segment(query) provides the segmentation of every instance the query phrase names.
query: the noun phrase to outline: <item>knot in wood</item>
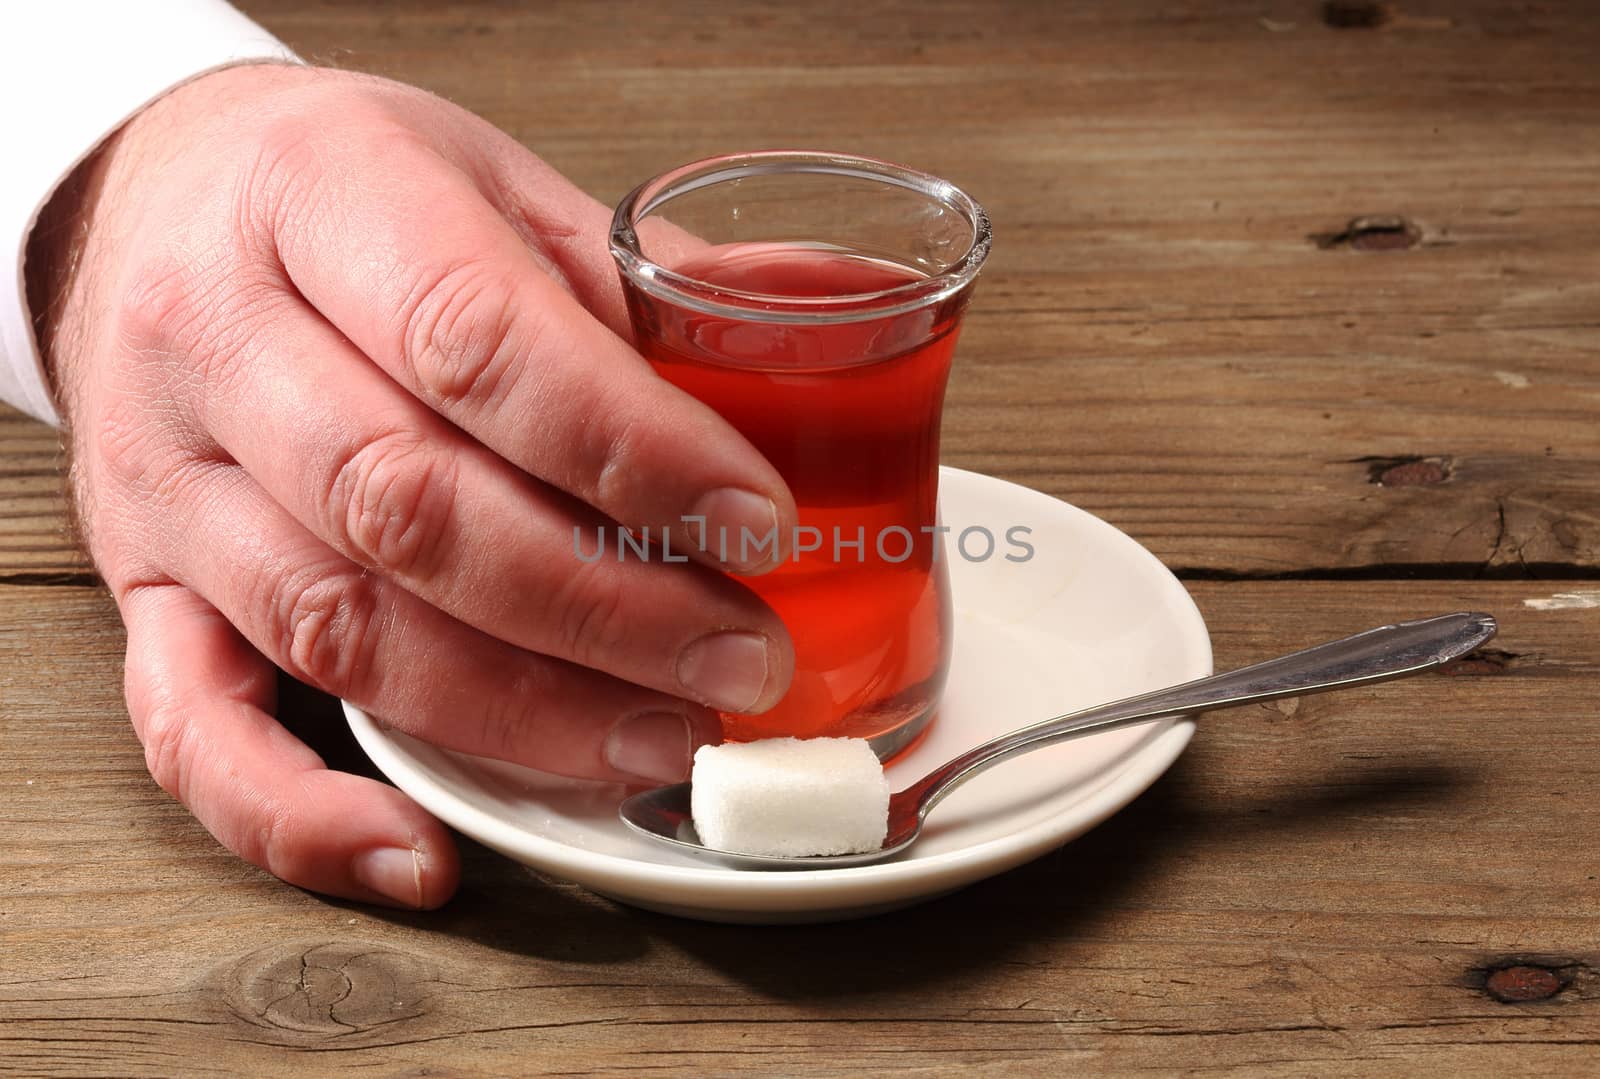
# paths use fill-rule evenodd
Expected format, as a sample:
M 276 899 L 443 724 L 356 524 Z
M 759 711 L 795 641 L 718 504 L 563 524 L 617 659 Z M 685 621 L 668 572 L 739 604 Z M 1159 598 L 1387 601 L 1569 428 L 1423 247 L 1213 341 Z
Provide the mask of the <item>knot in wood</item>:
M 1368 468 L 1368 482 L 1387 487 L 1434 485 L 1444 483 L 1450 479 L 1454 470 L 1452 458 L 1445 456 L 1401 456 L 1397 457 L 1366 457 L 1357 459 L 1356 463 L 1366 464 Z
M 420 961 L 403 953 L 352 942 L 316 942 L 265 949 L 247 955 L 233 966 L 228 995 L 236 1015 L 252 1025 L 279 1033 L 287 1043 L 307 1041 L 306 1035 L 348 1035 L 416 1017 L 426 1012 L 425 986 L 431 980 Z
M 1523 1004 L 1547 1001 L 1566 991 L 1584 1000 L 1592 999 L 1596 971 L 1578 959 L 1567 956 L 1516 954 L 1495 957 L 1467 970 L 1465 984 L 1504 1004 Z
M 1568 982 L 1558 972 L 1547 967 L 1521 964 L 1494 970 L 1487 975 L 1484 986 L 1486 992 L 1496 1000 L 1507 1003 L 1529 1002 L 1548 999 L 1560 992 Z

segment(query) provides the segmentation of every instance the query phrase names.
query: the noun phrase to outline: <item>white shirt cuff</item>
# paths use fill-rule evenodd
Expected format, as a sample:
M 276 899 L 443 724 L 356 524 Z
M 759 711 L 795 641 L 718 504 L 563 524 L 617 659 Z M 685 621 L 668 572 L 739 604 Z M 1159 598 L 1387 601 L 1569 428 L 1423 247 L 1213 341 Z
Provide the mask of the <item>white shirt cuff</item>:
M 0 99 L 8 103 L 5 159 L 0 168 L 0 398 L 52 425 L 60 424 L 34 337 L 24 275 L 27 240 L 38 216 L 59 184 L 101 141 L 146 105 L 188 80 L 222 67 L 265 60 L 294 61 L 298 58 L 264 30 L 221 0 L 45 0 L 8 6 L 0 16 Z

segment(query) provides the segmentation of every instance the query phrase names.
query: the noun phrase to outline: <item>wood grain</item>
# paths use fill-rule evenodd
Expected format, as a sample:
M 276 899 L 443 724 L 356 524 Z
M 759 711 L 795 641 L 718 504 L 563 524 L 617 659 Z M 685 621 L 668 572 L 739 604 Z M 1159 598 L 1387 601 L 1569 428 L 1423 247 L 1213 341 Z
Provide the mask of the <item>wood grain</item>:
M 817 4 L 254 0 L 242 6 L 310 58 L 417 82 L 489 117 L 607 203 L 661 168 L 707 153 L 769 145 L 823 145 L 899 159 L 950 176 L 988 204 L 999 239 L 966 328 L 946 414 L 944 459 L 1063 495 L 1129 531 L 1190 580 L 1226 667 L 1394 618 L 1471 606 L 1496 612 L 1505 628 L 1493 647 L 1445 675 L 1208 716 L 1191 750 L 1145 797 L 1082 840 L 1017 871 L 904 914 L 830 927 L 758 929 L 701 925 L 623 908 L 469 846 L 462 894 L 429 916 L 380 912 L 295 891 L 232 857 L 149 780 L 120 699 L 121 629 L 66 528 L 56 434 L 0 408 L 0 1073 L 22 1075 L 320 1074 L 353 1066 L 385 1074 L 780 1073 L 1385 1075 L 1588 1074 L 1600 1053 L 1600 731 L 1593 722 L 1600 597 L 1600 187 L 1600 14 L 1592 5 L 1279 0 Z M 336 766 L 370 771 L 326 698 L 287 685 L 282 719 Z
M 1456 673 L 1209 715 L 1188 754 L 1143 799 L 1082 840 L 1015 872 L 910 912 L 832 927 L 754 929 L 696 924 L 622 908 L 472 848 L 461 895 L 436 915 L 399 915 L 316 898 L 235 861 L 149 781 L 119 701 L 120 630 L 102 592 L 72 587 L 0 589 L 0 792 L 0 1069 L 16 1075 L 268 1073 L 361 1066 L 385 1074 L 544 1074 L 649 1069 L 669 1074 L 858 1074 L 867 1069 L 1121 1075 L 1186 1070 L 1306 1076 L 1586 1071 L 1600 1042 L 1600 859 L 1591 838 L 1600 832 L 1600 731 L 1591 720 L 1600 634 L 1596 609 L 1530 609 L 1548 590 L 1517 582 L 1209 582 L 1194 586 L 1224 666 L 1416 612 L 1480 606 L 1501 615 L 1504 630 L 1492 653 Z M 291 695 L 287 719 L 335 762 L 359 759 L 325 697 Z M 1483 988 L 1497 969 L 1530 965 L 1559 990 L 1547 999 L 1505 1004 Z
M 79 550 L 68 524 L 64 491 L 65 458 L 58 432 L 0 403 L 0 580 L 24 582 L 87 572 L 90 568 L 87 558 Z
M 1554 575 L 1600 571 L 1600 366 L 1600 187 L 1600 18 L 1585 5 L 1415 4 L 1374 31 L 1330 29 L 1315 3 L 882 3 L 836 6 L 604 3 L 323 4 L 281 0 L 244 6 L 306 55 L 419 83 L 486 115 L 607 203 L 661 168 L 706 153 L 774 144 L 814 143 L 901 159 L 951 176 L 988 204 L 999 237 L 959 353 L 945 424 L 945 460 L 1047 489 L 1113 521 L 1177 567 L 1218 574 L 1425 572 Z M 68 547 L 46 475 L 0 475 L 0 573 L 81 570 Z M 1421 242 L 1401 251 L 1318 245 L 1356 218 L 1387 213 L 1414 223 Z M 1453 463 L 1443 484 L 1382 488 L 1369 482 L 1368 459 L 1442 455 Z M 0 433 L 42 463 L 52 443 L 8 420 Z
M 946 460 L 1047 489 L 1108 518 L 1179 567 L 1251 574 L 1438 564 L 1511 573 L 1600 564 L 1600 445 L 1597 346 L 1600 252 L 1600 19 L 1579 5 L 1419 4 L 1372 33 L 1328 28 L 1316 3 L 965 4 L 913 2 L 845 7 L 830 18 L 793 5 L 686 5 L 617 4 L 523 8 L 458 4 L 373 23 L 359 10 L 262 5 L 259 15 L 309 52 L 417 82 L 484 113 L 609 204 L 640 179 L 693 156 L 752 146 L 816 142 L 913 162 L 959 181 L 989 205 L 998 245 L 966 329 L 946 418 Z M 1403 252 L 1320 248 L 1313 238 L 1369 214 L 1400 214 L 1418 225 L 1422 243 Z M 1362 457 L 1449 455 L 1454 489 L 1373 489 Z

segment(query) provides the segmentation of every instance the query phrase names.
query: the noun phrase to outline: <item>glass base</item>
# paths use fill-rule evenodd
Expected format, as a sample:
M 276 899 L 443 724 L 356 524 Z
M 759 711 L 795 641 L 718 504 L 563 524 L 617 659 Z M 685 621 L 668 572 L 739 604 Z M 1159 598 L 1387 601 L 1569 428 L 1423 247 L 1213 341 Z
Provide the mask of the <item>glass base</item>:
M 936 716 L 943 680 L 942 675 L 931 684 L 923 683 L 902 694 L 898 708 L 879 708 L 866 715 L 858 714 L 831 728 L 803 731 L 765 729 L 760 723 L 760 717 L 721 713 L 725 741 L 736 742 L 791 736 L 801 738 L 829 737 L 858 738 L 866 741 L 880 761 L 886 762 L 907 749 L 928 731 Z M 897 719 L 911 709 L 919 709 L 906 719 Z
M 886 763 L 909 747 L 927 732 L 937 713 L 937 701 L 920 714 L 903 724 L 891 730 L 866 740 L 879 760 Z
M 755 715 L 719 713 L 725 741 L 744 742 L 772 738 L 852 738 L 866 740 L 880 760 L 886 760 L 902 751 L 927 729 L 934 717 L 944 688 L 946 673 L 942 666 L 933 676 L 907 687 L 893 697 L 879 701 L 836 719 L 821 709 L 810 715 L 800 711 L 800 716 L 813 722 L 803 726 L 796 724 L 796 708 L 784 709 L 791 699 L 786 699 L 774 712 Z

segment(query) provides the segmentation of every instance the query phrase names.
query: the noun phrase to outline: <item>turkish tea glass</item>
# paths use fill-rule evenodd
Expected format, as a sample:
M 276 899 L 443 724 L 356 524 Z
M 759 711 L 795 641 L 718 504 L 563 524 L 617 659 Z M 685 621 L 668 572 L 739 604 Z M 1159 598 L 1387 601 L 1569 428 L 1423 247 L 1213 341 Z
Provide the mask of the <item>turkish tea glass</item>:
M 793 638 L 796 666 L 792 687 L 775 707 L 762 715 L 722 714 L 724 733 L 731 741 L 780 736 L 866 738 L 883 760 L 905 748 L 932 720 L 946 677 L 952 645 L 949 588 L 937 508 L 940 417 L 951 359 L 974 280 L 990 250 L 990 226 L 981 206 L 956 186 L 929 174 L 871 158 L 811 151 L 764 151 L 716 157 L 674 169 L 635 188 L 616 209 L 610 237 L 638 347 L 659 375 L 711 407 L 746 437 L 783 475 L 799 507 L 799 528 L 782 540 L 783 562 L 768 574 L 739 578 L 777 611 Z M 767 537 L 702 536 L 704 542 L 760 549 Z

